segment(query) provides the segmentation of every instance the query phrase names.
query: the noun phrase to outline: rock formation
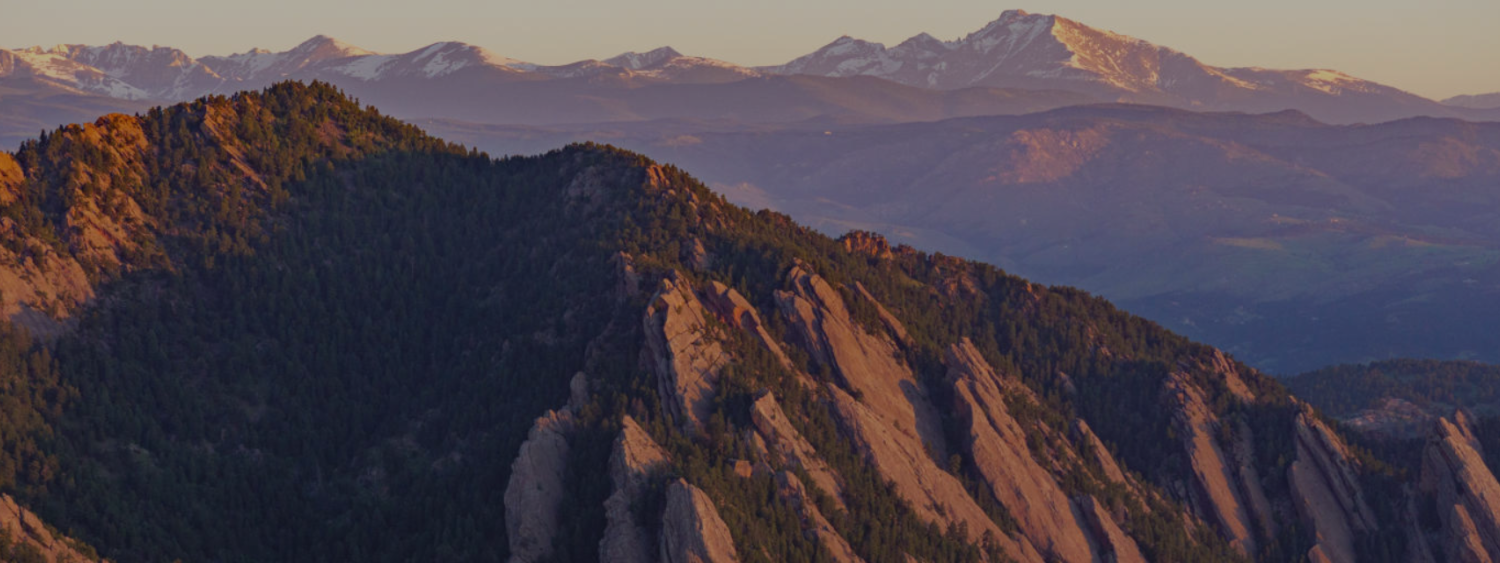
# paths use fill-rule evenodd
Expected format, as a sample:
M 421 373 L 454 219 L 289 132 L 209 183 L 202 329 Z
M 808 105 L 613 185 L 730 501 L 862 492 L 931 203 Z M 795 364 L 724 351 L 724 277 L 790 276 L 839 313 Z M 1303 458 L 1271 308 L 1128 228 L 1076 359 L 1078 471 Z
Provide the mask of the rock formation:
M 954 389 L 956 415 L 968 433 L 967 448 L 979 472 L 995 497 L 1016 520 L 1021 531 L 1047 559 L 1083 563 L 1099 560 L 1099 548 L 1084 528 L 1087 524 L 1051 475 L 1033 457 L 1027 445 L 1026 432 L 1008 413 L 1004 398 L 1005 384 L 966 338 L 948 349 L 949 380 Z
M 82 547 L 69 539 L 55 534 L 33 513 L 18 505 L 14 499 L 8 495 L 0 495 L 0 534 L 5 534 L 13 551 L 9 553 L 0 553 L 0 560 L 10 561 L 12 553 L 30 553 L 40 556 L 40 560 L 49 563 L 80 563 L 88 561 L 100 561 L 98 557 L 87 555 L 93 551 L 81 551 Z M 14 560 L 28 560 L 19 557 Z
M 784 369 L 793 373 L 797 371 L 781 346 L 767 331 L 758 312 L 739 292 L 716 281 L 710 283 L 704 302 L 720 320 L 729 325 L 750 332 L 769 351 L 775 356 Z
M 852 446 L 866 458 L 883 477 L 893 482 L 898 492 L 920 518 L 943 527 L 958 526 L 965 529 L 972 540 L 989 533 L 1013 559 L 1039 562 L 1042 558 L 1026 540 L 1016 540 L 1004 534 L 968 494 L 960 481 L 937 465 L 934 459 L 946 459 L 946 448 L 936 410 L 928 400 L 928 394 L 912 372 L 897 356 L 897 347 L 888 334 L 874 335 L 854 321 L 839 293 L 800 263 L 786 276 L 789 290 L 776 292 L 781 311 L 816 363 L 829 367 L 836 375 L 839 385 L 828 385 L 833 411 Z
M 730 533 L 711 500 L 703 491 L 679 478 L 669 485 L 666 492 L 666 507 L 662 517 L 660 547 L 661 563 L 729 563 L 738 561 L 738 556 Z
M 646 523 L 639 521 L 633 507 L 642 496 L 647 493 L 653 479 L 669 465 L 668 456 L 634 420 L 628 416 L 623 419 L 620 434 L 614 445 L 609 469 L 614 491 L 605 503 L 607 525 L 599 549 L 599 560 L 624 563 L 650 563 L 656 561 L 654 544 L 648 536 Z
M 1207 403 L 1202 391 L 1183 372 L 1174 372 L 1165 382 L 1163 391 L 1165 400 L 1174 410 L 1173 424 L 1180 436 L 1191 466 L 1193 483 L 1189 495 L 1197 512 L 1217 524 L 1218 528 L 1237 550 L 1247 555 L 1258 553 L 1258 544 L 1250 511 L 1240 490 L 1240 480 L 1230 459 L 1216 439 L 1219 422 Z M 1258 487 L 1258 482 L 1250 485 Z
M 560 411 L 549 411 L 535 421 L 512 466 L 512 471 L 505 493 L 506 523 L 512 563 L 527 563 L 548 559 L 553 553 L 553 541 L 557 531 L 561 502 L 566 494 L 565 477 L 567 473 L 570 448 L 569 441 L 575 429 L 574 413 L 588 401 L 588 382 L 584 373 L 579 372 L 570 380 L 568 404 Z
M 1100 465 L 1106 478 L 1111 482 L 1123 485 L 1128 485 L 1129 481 L 1113 455 L 1098 436 L 1094 433 L 1089 425 L 1082 418 L 1074 421 L 1073 430 L 1079 442 L 1086 445 L 1094 460 Z
M 557 531 L 560 504 L 566 493 L 565 478 L 569 453 L 568 435 L 573 431 L 572 413 L 551 411 L 537 419 L 512 466 L 512 473 L 505 493 L 506 521 L 512 563 L 529 563 L 546 559 L 553 554 L 553 540 Z
M 840 294 L 818 275 L 799 264 L 787 273 L 788 291 L 778 291 L 776 295 L 779 307 L 815 362 L 830 368 L 838 378 L 840 385 L 882 419 L 906 432 L 914 432 L 936 460 L 946 460 L 947 455 L 938 414 L 929 402 L 927 393 L 909 368 L 899 358 L 897 346 L 889 334 L 873 334 L 854 320 Z
M 813 448 L 791 424 L 773 395 L 767 392 L 752 405 L 751 418 L 757 433 L 765 442 L 769 453 L 777 463 L 790 468 L 800 468 L 808 473 L 817 488 L 842 507 L 843 489 L 838 478 Z
M 1422 497 L 1419 502 L 1432 502 L 1443 526 L 1441 541 L 1434 542 L 1445 550 L 1445 561 L 1486 562 L 1500 560 L 1500 484 L 1483 461 L 1481 452 L 1464 416 L 1458 415 L 1451 421 L 1443 417 L 1437 421 L 1424 451 L 1420 487 Z
M 1366 502 L 1358 480 L 1358 469 L 1343 441 L 1307 407 L 1297 415 L 1295 431 L 1297 457 L 1290 467 L 1288 477 L 1296 507 L 1303 520 L 1310 522 L 1316 539 L 1314 548 L 1324 560 L 1334 563 L 1352 563 L 1356 562 L 1355 532 L 1372 531 L 1376 525 L 1373 513 Z
M 724 347 L 712 331 L 709 314 L 686 279 L 676 276 L 663 280 L 644 318 L 647 347 L 661 400 L 676 422 L 684 428 L 695 431 L 701 430 L 711 411 L 716 385 L 722 371 L 730 359 Z
M 1079 504 L 1093 535 L 1097 539 L 1102 551 L 1113 559 L 1101 556 L 1101 560 L 1117 563 L 1145 563 L 1146 560 L 1135 541 L 1121 530 L 1103 504 L 1089 495 L 1080 499 Z
M 776 475 L 781 499 L 801 518 L 804 533 L 817 540 L 824 548 L 832 560 L 838 563 L 863 563 L 863 559 L 859 557 L 845 539 L 832 526 L 819 510 L 799 478 L 789 471 L 781 471 Z

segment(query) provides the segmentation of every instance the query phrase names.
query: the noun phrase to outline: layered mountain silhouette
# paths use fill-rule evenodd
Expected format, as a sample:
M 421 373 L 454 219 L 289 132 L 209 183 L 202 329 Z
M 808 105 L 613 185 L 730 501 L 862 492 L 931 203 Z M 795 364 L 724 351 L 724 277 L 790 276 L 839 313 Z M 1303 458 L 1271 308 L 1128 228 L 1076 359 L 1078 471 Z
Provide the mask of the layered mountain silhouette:
M 944 42 L 924 33 L 891 48 L 847 37 L 785 65 L 757 68 L 682 54 L 668 47 L 557 66 L 539 65 L 507 58 L 468 44 L 447 41 L 402 54 L 380 54 L 319 35 L 283 53 L 257 49 L 233 55 L 193 58 L 171 47 L 65 45 L 0 51 L 0 86 L 15 81 L 40 81 L 70 94 L 142 102 L 177 102 L 205 95 L 262 87 L 286 79 L 328 81 L 398 117 L 452 119 L 488 123 L 537 125 L 684 118 L 762 123 L 824 119 L 867 122 L 929 121 L 950 117 L 1021 113 L 1091 102 L 1131 102 L 1193 109 L 1261 113 L 1295 109 L 1330 123 L 1379 122 L 1415 116 L 1497 119 L 1500 113 L 1484 104 L 1445 104 L 1331 70 L 1281 70 L 1210 67 L 1183 53 L 1056 16 L 1010 11 L 965 38 Z M 34 129 L 8 129 L 0 133 L 13 142 L 36 133 Z
M 58 129 L 0 156 L 5 231 L 0 239 L 0 278 L 8 322 L 0 326 L 0 398 L 7 406 L 0 439 L 0 482 L 40 518 L 112 560 L 851 561 L 1423 561 L 1500 556 L 1500 510 L 1486 501 L 1500 491 L 1482 451 L 1493 451 L 1491 424 L 1460 414 L 1434 420 L 1425 439 L 1368 452 L 1266 375 L 1074 289 L 1037 285 L 978 262 L 919 252 L 864 232 L 831 240 L 776 213 L 737 208 L 676 167 L 610 147 L 580 144 L 534 157 L 497 159 L 432 137 L 350 100 L 328 84 L 290 84 Z
M 1296 112 L 1266 115 L 1210 114 L 1143 106 L 1092 106 L 1027 115 L 879 126 L 800 126 L 709 129 L 687 123 L 541 128 L 478 127 L 448 122 L 423 122 L 439 135 L 497 153 L 526 154 L 580 139 L 601 139 L 688 167 L 739 204 L 780 210 L 830 233 L 859 229 L 882 231 L 900 242 L 995 263 L 1032 279 L 1086 288 L 1187 335 L 1218 345 L 1259 367 L 1288 375 L 1328 365 L 1404 357 L 1500 360 L 1491 311 L 1500 304 L 1500 199 L 1500 126 L 1422 118 L 1369 126 L 1329 126 Z
M 103 47 L 71 46 L 0 51 L 0 84 L 23 94 L 10 104 L 17 110 L 0 137 L 11 145 L 36 134 L 34 123 L 58 124 L 57 117 L 77 119 L 76 114 L 45 114 L 45 99 L 67 95 L 89 108 L 142 110 L 154 103 L 180 101 L 207 94 L 258 88 L 286 79 L 320 80 L 336 84 L 361 100 L 403 118 L 434 117 L 478 122 L 534 125 L 647 120 L 669 118 L 728 120 L 749 123 L 822 120 L 868 122 L 924 121 L 960 116 L 1022 113 L 1094 101 L 1090 96 L 1070 92 L 1005 90 L 986 88 L 939 91 L 907 86 L 875 78 L 837 79 L 809 76 L 771 76 L 719 61 L 681 55 L 668 48 L 561 66 L 538 66 L 504 58 L 462 43 L 439 43 L 402 55 L 375 54 L 320 36 L 279 54 L 257 49 L 233 56 L 192 59 L 175 49 L 117 44 Z
M 1377 122 L 1418 115 L 1460 117 L 1472 115 L 1409 93 L 1327 69 L 1291 70 L 1211 67 L 1184 53 L 1126 36 L 1094 28 L 1066 18 L 1011 10 L 979 30 L 955 41 L 942 41 L 923 33 L 891 48 L 845 36 L 815 52 L 780 66 L 762 69 L 770 73 L 830 76 L 877 76 L 910 85 L 942 89 L 979 87 L 1076 90 L 1109 101 L 1151 104 L 1202 110 L 1229 110 L 1259 113 L 1296 109 L 1331 123 Z
M 1500 108 L 1500 93 L 1487 93 L 1489 94 L 1466 95 L 1457 96 L 1443 100 L 1444 104 L 1460 107 L 1478 109 L 1491 109 Z

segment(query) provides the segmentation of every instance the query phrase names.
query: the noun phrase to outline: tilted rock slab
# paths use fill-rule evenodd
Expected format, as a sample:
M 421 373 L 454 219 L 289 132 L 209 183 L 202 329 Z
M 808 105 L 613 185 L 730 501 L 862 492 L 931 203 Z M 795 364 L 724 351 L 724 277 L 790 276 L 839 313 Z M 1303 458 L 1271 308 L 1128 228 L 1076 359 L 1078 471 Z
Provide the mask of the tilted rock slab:
M 731 358 L 709 324 L 710 315 L 686 279 L 677 277 L 664 279 L 643 320 L 647 347 L 662 402 L 677 423 L 689 431 L 701 431 L 710 413 L 718 379 Z
M 1099 543 L 1111 558 L 1104 559 L 1116 563 L 1146 563 L 1146 559 L 1140 550 L 1138 544 L 1117 525 L 1113 517 L 1099 501 L 1090 495 L 1081 499 L 1079 504 L 1095 537 L 1099 539 Z
M 48 563 L 80 563 L 88 561 L 99 561 L 99 559 L 87 557 L 76 549 L 67 539 L 59 535 L 54 535 L 40 519 L 30 511 L 22 507 L 9 495 L 0 494 L 0 534 L 5 534 L 12 545 L 28 545 Z
M 681 479 L 670 484 L 666 492 L 666 507 L 662 517 L 660 547 L 661 563 L 737 563 L 738 558 L 732 537 L 711 499 L 703 491 Z
M 1377 524 L 1360 487 L 1355 464 L 1344 442 L 1312 412 L 1311 407 L 1305 407 L 1295 421 L 1296 459 L 1290 467 L 1288 476 L 1297 510 L 1304 520 L 1311 522 L 1316 540 L 1317 557 L 1332 563 L 1356 563 L 1355 542 L 1355 533 L 1374 530 Z
M 806 344 L 808 352 L 816 362 L 832 368 L 842 386 L 890 424 L 915 433 L 931 451 L 933 459 L 946 461 L 947 454 L 939 415 L 929 402 L 927 393 L 910 369 L 898 357 L 899 350 L 890 334 L 872 334 L 855 322 L 840 294 L 823 279 L 801 264 L 792 268 L 787 277 L 788 291 L 778 291 L 776 297 L 780 308 L 796 335 Z
M 1215 523 L 1234 548 L 1246 555 L 1258 554 L 1258 544 L 1250 512 L 1240 490 L 1241 482 L 1232 464 L 1216 439 L 1216 429 L 1220 423 L 1210 408 L 1201 390 L 1183 372 L 1175 372 L 1166 379 L 1163 390 L 1165 403 L 1175 409 L 1173 423 L 1181 437 L 1192 470 L 1193 488 L 1191 495 L 1195 510 Z M 1259 487 L 1258 482 L 1249 485 Z
M 547 559 L 553 555 L 553 541 L 558 530 L 558 518 L 566 491 L 565 477 L 567 473 L 570 448 L 569 441 L 576 427 L 574 415 L 589 400 L 587 378 L 583 372 L 577 372 L 569 382 L 569 400 L 562 410 L 548 412 L 536 419 L 514 462 L 504 497 L 506 523 L 512 563 L 527 563 Z
M 649 489 L 650 481 L 670 465 L 668 455 L 633 418 L 626 416 L 622 422 L 622 429 L 614 445 L 609 469 L 614 491 L 605 502 L 606 528 L 599 547 L 599 560 L 614 563 L 650 563 L 656 561 L 656 551 L 646 531 L 645 523 L 638 521 L 632 507 Z
M 840 535 L 822 514 L 798 477 L 790 471 L 781 471 L 776 476 L 779 488 L 778 492 L 783 501 L 787 503 L 802 520 L 804 533 L 817 540 L 824 548 L 832 560 L 838 563 L 863 563 L 863 559 L 858 556 L 845 538 Z
M 967 447 L 980 473 L 996 498 L 1016 520 L 1021 531 L 1047 559 L 1081 563 L 1103 560 L 1098 544 L 1086 530 L 1087 522 L 1049 472 L 1034 459 L 1027 445 L 1025 430 L 1009 415 L 1004 399 L 1004 384 L 970 341 L 966 339 L 948 349 L 949 380 L 953 386 L 956 414 L 968 434 Z
M 506 523 L 512 563 L 530 563 L 551 557 L 553 553 L 553 541 L 557 532 L 560 504 L 566 493 L 565 478 L 570 449 L 568 438 L 575 428 L 571 412 L 550 411 L 537 419 L 512 466 L 512 472 L 504 495 Z
M 804 342 L 812 359 L 835 370 L 840 385 L 828 385 L 834 415 L 853 447 L 883 477 L 893 482 L 897 491 L 919 518 L 945 528 L 956 525 L 967 530 L 968 539 L 976 541 L 989 532 L 1012 559 L 1024 562 L 1044 560 L 1026 538 L 1015 539 L 1004 533 L 968 494 L 962 482 L 939 467 L 934 459 L 947 459 L 938 413 L 928 400 L 926 391 L 897 356 L 898 349 L 889 335 L 873 335 L 855 323 L 839 293 L 801 264 L 790 271 L 786 280 L 790 290 L 777 292 L 778 305 L 796 335 Z
M 764 324 L 756 309 L 737 291 L 719 282 L 711 282 L 704 301 L 719 319 L 731 326 L 737 327 L 754 335 L 761 344 L 776 357 L 781 366 L 789 372 L 794 373 L 798 371 L 782 348 L 764 327 Z
M 1500 485 L 1485 463 L 1464 417 L 1456 417 L 1456 424 L 1443 417 L 1438 420 L 1424 452 L 1420 489 L 1436 506 L 1446 532 L 1447 561 L 1479 561 L 1484 562 L 1500 560 Z
M 791 424 L 773 395 L 767 392 L 752 405 L 751 419 L 756 431 L 762 438 L 776 461 L 784 466 L 800 468 L 807 472 L 816 487 L 843 508 L 843 489 L 838 477 L 816 451 Z

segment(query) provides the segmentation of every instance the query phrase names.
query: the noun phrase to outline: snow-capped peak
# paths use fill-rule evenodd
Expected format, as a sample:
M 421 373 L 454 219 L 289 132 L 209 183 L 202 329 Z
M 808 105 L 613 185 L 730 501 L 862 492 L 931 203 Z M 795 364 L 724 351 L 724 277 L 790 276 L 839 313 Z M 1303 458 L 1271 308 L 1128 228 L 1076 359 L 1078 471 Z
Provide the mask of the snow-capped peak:
M 942 41 L 927 33 L 923 32 L 904 41 L 892 49 L 917 49 L 936 52 L 952 49 L 956 43 Z
M 644 53 L 630 52 L 623 53 L 617 56 L 601 61 L 607 64 L 632 70 L 643 70 L 658 66 L 671 60 L 684 56 L 671 47 L 661 47 Z
M 307 40 L 295 47 L 289 52 L 310 61 L 373 55 L 377 53 L 353 46 L 325 35 L 317 35 Z

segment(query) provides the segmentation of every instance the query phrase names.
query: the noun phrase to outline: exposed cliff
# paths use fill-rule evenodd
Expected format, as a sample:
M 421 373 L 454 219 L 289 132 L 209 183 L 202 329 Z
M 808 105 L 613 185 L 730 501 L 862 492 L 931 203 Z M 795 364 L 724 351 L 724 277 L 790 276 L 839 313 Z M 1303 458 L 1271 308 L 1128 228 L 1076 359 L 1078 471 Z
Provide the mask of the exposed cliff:
M 758 434 L 765 443 L 771 457 L 781 466 L 803 470 L 810 476 L 815 486 L 842 507 L 843 490 L 839 478 L 818 455 L 816 451 L 790 423 L 772 393 L 766 393 L 753 404 L 751 412 L 752 421 Z
M 649 536 L 647 524 L 638 517 L 635 506 L 643 496 L 649 494 L 652 483 L 670 464 L 667 454 L 632 418 L 626 417 L 622 422 L 619 436 L 615 442 L 609 468 L 614 490 L 605 503 L 607 526 L 599 546 L 599 560 L 626 563 L 650 563 L 657 561 L 655 543 Z
M 549 411 L 541 417 L 537 418 L 511 467 L 511 475 L 504 495 L 507 533 L 511 552 L 510 561 L 514 563 L 531 563 L 552 557 L 562 503 L 567 493 L 566 477 L 569 470 L 570 439 L 575 430 L 575 411 L 588 401 L 587 378 L 581 371 L 571 380 L 569 404 L 559 411 Z
M 1491 470 L 1484 464 L 1480 448 L 1464 416 L 1460 414 L 1452 420 L 1441 418 L 1435 424 L 1423 454 L 1420 488 L 1423 497 L 1418 502 L 1429 503 L 1440 519 L 1442 527 L 1433 543 L 1446 561 L 1476 562 L 1500 560 L 1500 486 Z
M 1355 533 L 1373 531 L 1377 525 L 1372 511 L 1366 502 L 1358 478 L 1358 467 L 1343 440 L 1318 418 L 1310 407 L 1305 407 L 1296 420 L 1296 459 L 1290 467 L 1288 478 L 1299 515 L 1311 523 L 1316 540 L 1314 548 L 1324 559 L 1333 563 L 1353 563 L 1358 560 L 1355 550 Z
M 710 324 L 711 316 L 686 279 L 663 279 L 655 298 L 645 317 L 647 344 L 662 401 L 667 405 L 674 419 L 685 428 L 701 430 L 709 415 L 721 370 L 729 363 L 730 357 Z
M 662 563 L 731 563 L 739 560 L 731 535 L 713 503 L 703 491 L 679 478 L 668 486 L 666 492 L 665 512 L 662 517 L 660 546 Z
M 1023 533 L 1045 558 L 1073 562 L 1086 562 L 1100 559 L 1100 547 L 1085 530 L 1086 523 L 1081 512 L 1061 489 L 1050 474 L 1033 458 L 1026 441 L 1026 433 L 1008 413 L 1005 402 L 1006 384 L 967 339 L 948 349 L 949 378 L 954 388 L 956 414 L 969 435 L 965 446 L 992 493 L 1016 520 Z
M 1173 426 L 1179 433 L 1192 473 L 1189 497 L 1200 514 L 1210 519 L 1241 553 L 1248 555 L 1258 552 L 1258 540 L 1253 517 L 1242 490 L 1243 485 L 1259 487 L 1259 483 L 1243 483 L 1233 459 L 1218 440 L 1220 422 L 1207 403 L 1203 392 L 1184 373 L 1176 372 L 1169 377 L 1163 390 L 1167 403 L 1172 406 Z
M 46 563 L 81 563 L 101 560 L 92 548 L 56 533 L 30 511 L 18 505 L 10 495 L 0 495 L 0 533 L 4 540 L 0 547 L 0 561 L 38 561 Z

